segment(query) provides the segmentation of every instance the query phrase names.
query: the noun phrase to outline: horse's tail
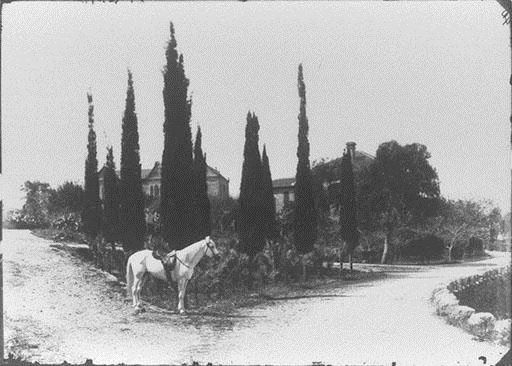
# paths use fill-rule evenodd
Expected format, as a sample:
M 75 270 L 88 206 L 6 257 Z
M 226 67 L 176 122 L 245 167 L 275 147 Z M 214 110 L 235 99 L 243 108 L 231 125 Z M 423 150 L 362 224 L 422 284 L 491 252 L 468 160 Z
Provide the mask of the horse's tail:
M 127 262 L 126 273 L 126 289 L 127 295 L 130 299 L 132 296 L 132 289 L 134 278 L 133 270 L 132 267 L 131 262 L 131 258 L 129 258 Z

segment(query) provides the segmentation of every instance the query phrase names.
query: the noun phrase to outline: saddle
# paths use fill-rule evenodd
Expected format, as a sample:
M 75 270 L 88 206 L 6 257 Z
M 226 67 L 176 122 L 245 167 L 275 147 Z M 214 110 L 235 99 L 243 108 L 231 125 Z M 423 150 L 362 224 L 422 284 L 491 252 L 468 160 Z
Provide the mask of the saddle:
M 176 252 L 177 251 L 173 250 L 168 253 L 161 253 L 159 250 L 155 249 L 151 252 L 154 259 L 160 260 L 163 266 L 169 283 L 171 282 L 171 273 L 174 269 L 176 267 L 177 259 Z

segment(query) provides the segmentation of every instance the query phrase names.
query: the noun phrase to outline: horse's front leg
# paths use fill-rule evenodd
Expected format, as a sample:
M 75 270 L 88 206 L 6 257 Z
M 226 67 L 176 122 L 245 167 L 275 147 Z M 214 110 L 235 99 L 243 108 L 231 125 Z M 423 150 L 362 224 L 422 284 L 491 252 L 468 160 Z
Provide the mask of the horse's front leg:
M 181 279 L 178 284 L 179 293 L 178 296 L 178 310 L 180 314 L 181 314 L 185 313 L 185 309 L 184 302 L 185 294 L 188 281 L 187 279 Z

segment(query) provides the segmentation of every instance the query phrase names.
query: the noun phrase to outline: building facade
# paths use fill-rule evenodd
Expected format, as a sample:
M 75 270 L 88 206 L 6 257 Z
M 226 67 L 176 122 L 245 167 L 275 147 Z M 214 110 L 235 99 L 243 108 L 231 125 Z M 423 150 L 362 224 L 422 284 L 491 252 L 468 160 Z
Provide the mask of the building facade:
M 273 192 L 276 205 L 276 211 L 278 212 L 282 210 L 287 203 L 295 201 L 294 191 L 295 183 L 295 177 L 291 178 L 285 178 L 273 180 Z M 355 175 L 363 167 L 368 165 L 375 157 L 365 152 L 356 150 L 356 142 L 346 142 L 346 149 L 350 154 L 352 161 Z M 340 182 L 339 178 L 323 182 L 323 188 L 328 191 L 336 189 Z M 332 165 L 336 167 L 341 164 L 341 157 L 321 164 Z
M 208 195 L 210 199 L 224 200 L 229 198 L 229 179 L 225 178 L 219 171 L 207 165 L 207 185 Z M 161 191 L 161 166 L 160 162 L 156 162 L 152 169 L 141 169 L 142 188 L 145 195 L 155 199 L 159 199 Z M 99 177 L 100 199 L 103 200 L 104 196 L 104 182 L 103 167 L 99 172 Z M 116 171 L 117 176 L 119 177 L 119 171 Z

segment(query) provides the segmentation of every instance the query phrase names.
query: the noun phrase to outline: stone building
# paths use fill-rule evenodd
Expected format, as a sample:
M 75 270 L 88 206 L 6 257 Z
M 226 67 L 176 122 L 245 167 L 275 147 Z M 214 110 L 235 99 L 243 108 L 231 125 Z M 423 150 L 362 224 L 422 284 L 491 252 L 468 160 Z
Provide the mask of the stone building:
M 294 191 L 295 181 L 295 177 L 290 178 L 284 178 L 273 180 L 273 192 L 276 204 L 276 210 L 277 212 L 281 211 L 286 204 L 295 200 Z M 375 157 L 363 151 L 356 150 L 356 142 L 347 142 L 346 147 L 349 152 L 352 159 L 353 167 L 355 175 L 363 167 L 368 165 Z M 341 165 L 341 158 L 338 158 L 319 164 L 328 167 L 332 167 L 331 171 L 335 172 Z M 325 190 L 330 190 L 339 185 L 339 178 L 333 177 L 331 180 L 322 182 Z
M 219 171 L 207 165 L 207 182 L 208 196 L 212 199 L 224 200 L 229 198 L 229 179 L 225 178 Z M 156 161 L 152 169 L 141 169 L 142 186 L 144 194 L 149 197 L 157 199 L 160 197 L 161 187 L 161 163 Z M 103 200 L 104 194 L 104 182 L 103 167 L 99 172 L 99 177 L 100 199 Z M 116 171 L 118 178 L 120 173 L 120 172 Z

